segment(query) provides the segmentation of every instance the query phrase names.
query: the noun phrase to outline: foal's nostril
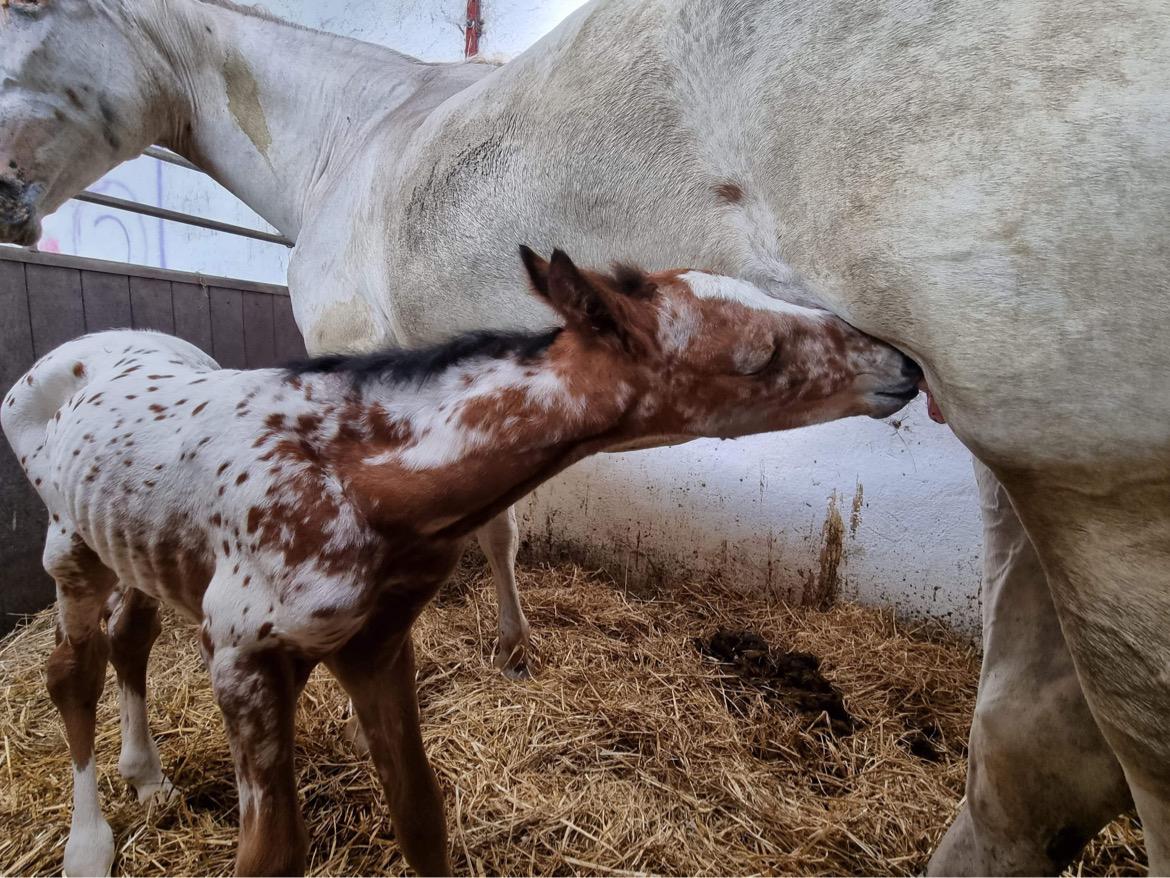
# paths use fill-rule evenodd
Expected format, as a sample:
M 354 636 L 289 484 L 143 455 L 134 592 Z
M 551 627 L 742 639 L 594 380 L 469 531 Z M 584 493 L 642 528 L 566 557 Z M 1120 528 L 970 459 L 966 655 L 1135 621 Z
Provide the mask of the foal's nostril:
M 922 373 L 921 369 L 915 361 L 903 354 L 902 357 L 902 376 L 908 380 L 913 380 L 916 384 L 922 377 Z

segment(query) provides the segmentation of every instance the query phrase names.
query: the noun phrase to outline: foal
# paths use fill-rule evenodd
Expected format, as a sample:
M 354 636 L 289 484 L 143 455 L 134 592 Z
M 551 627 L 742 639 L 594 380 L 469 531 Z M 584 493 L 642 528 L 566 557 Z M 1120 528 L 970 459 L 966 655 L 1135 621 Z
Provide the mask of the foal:
M 469 534 L 550 477 L 584 456 L 606 449 L 782 429 L 858 414 L 889 416 L 915 395 L 920 372 L 906 357 L 827 314 L 781 304 L 743 282 L 692 271 L 644 275 L 625 268 L 612 277 L 579 270 L 559 251 L 550 263 L 522 250 L 534 291 L 560 314 L 566 326 L 538 334 L 474 333 L 426 350 L 322 358 L 290 370 L 230 371 L 178 338 L 118 330 L 75 339 L 42 359 L 11 390 L 1 408 L 3 429 L 52 516 L 43 559 L 59 593 L 58 644 L 48 663 L 48 691 L 63 716 L 74 768 L 74 817 L 64 856 L 66 874 L 106 874 L 115 854 L 112 832 L 100 812 L 94 761 L 95 712 L 108 657 L 114 662 L 122 694 L 122 772 L 142 797 L 170 789 L 145 722 L 145 672 L 161 599 L 201 623 L 200 643 L 230 740 L 240 802 L 239 873 L 294 874 L 305 869 L 307 844 L 293 773 L 294 707 L 311 668 L 324 661 L 351 697 L 381 779 L 404 858 L 420 873 L 450 873 L 443 803 L 420 737 L 410 625 L 455 566 Z M 101 625 L 109 598 L 123 596 L 104 633 Z

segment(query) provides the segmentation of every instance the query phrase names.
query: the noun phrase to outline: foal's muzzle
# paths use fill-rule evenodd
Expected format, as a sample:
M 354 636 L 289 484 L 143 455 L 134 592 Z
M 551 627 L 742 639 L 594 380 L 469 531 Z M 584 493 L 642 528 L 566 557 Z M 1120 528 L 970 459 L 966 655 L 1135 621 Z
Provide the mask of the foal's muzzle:
M 38 184 L 28 184 L 12 177 L 0 176 L 0 242 L 29 246 L 35 244 L 40 236 L 40 224 L 37 214 L 36 204 L 45 187 Z
M 919 385 L 923 377 L 920 367 L 911 359 L 903 354 L 901 358 L 901 369 L 898 378 L 871 395 L 875 405 L 870 417 L 883 418 L 895 413 L 915 398 L 919 392 Z

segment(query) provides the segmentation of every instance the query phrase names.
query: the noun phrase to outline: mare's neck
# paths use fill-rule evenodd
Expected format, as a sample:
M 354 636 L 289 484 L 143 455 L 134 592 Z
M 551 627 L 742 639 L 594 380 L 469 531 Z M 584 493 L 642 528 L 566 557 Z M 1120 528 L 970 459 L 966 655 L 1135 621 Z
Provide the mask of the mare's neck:
M 152 29 L 174 74 L 181 110 L 173 115 L 159 141 L 193 161 L 283 233 L 294 240 L 324 189 L 343 178 L 370 145 L 373 135 L 402 104 L 434 84 L 451 65 L 428 65 L 383 47 L 302 28 L 226 5 L 186 0 L 142 4 L 154 19 Z

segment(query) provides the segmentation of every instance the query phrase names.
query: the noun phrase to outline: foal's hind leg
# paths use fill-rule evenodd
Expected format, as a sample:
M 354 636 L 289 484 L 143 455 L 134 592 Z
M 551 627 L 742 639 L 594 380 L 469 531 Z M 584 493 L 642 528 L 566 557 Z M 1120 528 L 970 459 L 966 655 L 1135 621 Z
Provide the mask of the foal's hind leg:
M 103 688 L 109 643 L 101 628 L 106 599 L 116 578 L 77 537 L 52 532 L 46 543 L 43 566 L 56 582 L 58 603 L 57 645 L 47 664 L 47 689 L 63 720 L 73 765 L 73 807 L 71 827 L 64 854 L 65 875 L 109 875 L 115 852 L 113 834 L 100 809 L 94 753 L 96 706 Z
M 529 625 L 521 605 L 515 575 L 515 564 L 518 547 L 518 530 L 514 507 L 510 507 L 478 530 L 476 536 L 492 570 L 498 605 L 498 637 L 492 662 L 506 676 L 513 679 L 525 679 L 531 675 L 528 659 L 531 650 Z
M 163 773 L 158 749 L 150 733 L 146 704 L 146 685 L 147 667 L 150 651 L 161 630 L 156 600 L 136 589 L 127 589 L 116 602 L 107 625 L 111 647 L 111 658 L 118 676 L 122 743 L 118 767 L 120 774 L 135 788 L 139 803 L 152 799 L 165 800 L 173 793 L 173 787 Z
M 397 840 L 409 865 L 420 875 L 452 875 L 447 848 L 447 832 L 442 796 L 422 745 L 416 687 L 414 654 L 409 632 L 386 636 L 384 626 L 375 621 L 326 663 L 351 697 L 386 796 Z

